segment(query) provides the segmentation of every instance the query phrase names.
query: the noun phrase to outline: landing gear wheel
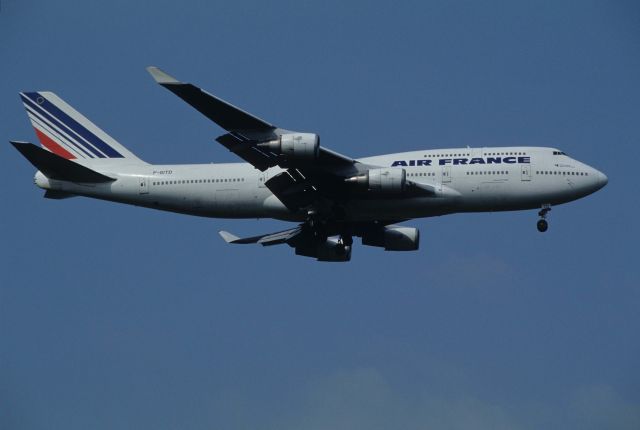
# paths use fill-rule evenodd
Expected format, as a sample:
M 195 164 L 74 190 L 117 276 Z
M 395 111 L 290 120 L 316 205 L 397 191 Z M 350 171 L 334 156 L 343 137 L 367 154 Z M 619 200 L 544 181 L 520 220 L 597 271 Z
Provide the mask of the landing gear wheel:
M 327 241 L 328 236 L 326 231 L 323 226 L 316 226 L 314 230 L 313 231 L 313 236 L 315 237 L 318 242 L 322 242 L 323 243 Z
M 539 232 L 546 232 L 548 229 L 548 222 L 544 219 L 539 219 L 537 223 L 537 228 Z
M 353 240 L 352 236 L 348 235 L 344 236 L 341 236 L 340 240 L 343 245 L 346 246 L 350 246 L 353 244 Z
M 326 225 L 318 218 L 316 213 L 310 211 L 306 223 L 302 224 L 302 228 L 306 230 L 317 242 L 322 243 L 326 242 L 328 236 L 326 229 Z
M 548 214 L 551 210 L 551 205 L 549 204 L 543 204 L 541 210 L 537 213 L 541 217 L 540 218 L 537 223 L 537 228 L 539 232 L 546 232 L 548 229 L 548 223 L 546 220 L 546 218 Z

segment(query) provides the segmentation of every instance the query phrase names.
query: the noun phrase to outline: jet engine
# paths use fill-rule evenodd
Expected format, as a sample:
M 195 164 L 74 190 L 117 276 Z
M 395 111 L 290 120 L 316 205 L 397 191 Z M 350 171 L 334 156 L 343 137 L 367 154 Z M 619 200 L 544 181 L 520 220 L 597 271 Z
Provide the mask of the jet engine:
M 406 173 L 405 169 L 397 168 L 379 168 L 368 170 L 365 174 L 352 177 L 345 180 L 347 182 L 354 183 L 361 186 L 366 187 L 371 191 L 388 194 L 396 194 L 404 191 L 406 184 Z
M 313 160 L 318 157 L 320 145 L 318 134 L 308 133 L 293 133 L 291 134 L 282 134 L 275 140 L 258 144 L 258 147 L 265 148 L 273 152 L 284 156 L 290 159 L 305 160 Z
M 363 245 L 382 247 L 388 251 L 413 251 L 418 250 L 420 234 L 418 228 L 397 226 L 386 226 L 384 228 L 367 232 L 361 236 Z
M 351 246 L 342 244 L 335 238 L 328 238 L 325 242 L 317 243 L 311 243 L 298 245 L 295 249 L 296 255 L 300 255 L 315 258 L 319 261 L 336 262 L 343 262 L 350 261 L 351 257 Z

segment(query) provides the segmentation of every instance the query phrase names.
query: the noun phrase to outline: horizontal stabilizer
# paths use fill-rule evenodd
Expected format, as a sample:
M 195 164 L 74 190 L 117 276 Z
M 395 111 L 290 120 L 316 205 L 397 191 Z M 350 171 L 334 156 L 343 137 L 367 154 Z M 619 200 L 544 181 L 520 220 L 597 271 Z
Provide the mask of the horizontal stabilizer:
M 45 195 L 44 193 L 44 198 L 57 200 L 69 198 L 78 196 L 75 194 L 57 190 L 46 190 Z
M 69 160 L 55 154 L 47 150 L 30 143 L 11 141 L 11 144 L 41 172 L 50 179 L 85 183 L 101 183 L 114 181 L 115 179 L 102 174 Z
M 242 130 L 262 132 L 269 132 L 277 128 L 271 124 L 248 113 L 219 98 L 214 96 L 191 84 L 181 82 L 154 66 L 149 66 L 147 70 L 157 83 L 171 91 L 201 113 L 227 131 Z

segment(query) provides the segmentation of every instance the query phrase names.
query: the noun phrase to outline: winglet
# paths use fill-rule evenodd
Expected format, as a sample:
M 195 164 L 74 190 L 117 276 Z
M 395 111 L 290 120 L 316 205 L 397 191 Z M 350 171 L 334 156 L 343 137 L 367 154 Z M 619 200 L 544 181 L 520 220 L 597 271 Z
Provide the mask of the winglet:
M 240 238 L 226 231 L 219 231 L 219 235 L 228 243 L 233 243 L 240 239 Z
M 165 84 L 177 84 L 182 83 L 176 79 L 163 71 L 157 67 L 153 66 L 146 67 L 146 69 L 157 83 L 162 85 Z

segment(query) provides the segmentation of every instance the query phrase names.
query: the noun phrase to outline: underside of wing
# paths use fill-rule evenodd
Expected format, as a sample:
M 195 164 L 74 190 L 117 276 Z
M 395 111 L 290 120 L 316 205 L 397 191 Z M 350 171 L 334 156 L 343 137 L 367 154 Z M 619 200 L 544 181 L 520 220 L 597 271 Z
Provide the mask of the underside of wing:
M 219 232 L 220 236 L 228 243 L 233 244 L 260 244 L 264 246 L 268 246 L 286 243 L 300 234 L 302 229 L 299 225 L 298 227 L 274 233 L 265 234 L 246 238 L 240 238 L 228 232 L 224 231 Z
M 363 245 L 381 247 L 388 251 L 416 251 L 419 247 L 420 235 L 417 228 L 377 222 L 363 222 L 357 223 L 326 224 L 314 226 L 307 223 L 301 224 L 294 228 L 274 233 L 265 234 L 246 238 L 241 238 L 225 231 L 218 232 L 226 242 L 232 244 L 259 244 L 266 246 L 281 244 L 286 244 L 295 249 L 296 254 L 315 258 L 321 261 L 350 261 L 353 241 L 352 235 L 361 237 Z
M 220 231 L 219 233 L 226 242 L 232 244 L 260 244 L 264 246 L 270 246 L 280 244 L 286 244 L 295 249 L 295 254 L 315 258 L 319 261 L 342 262 L 349 261 L 351 257 L 351 245 L 345 245 L 340 239 L 331 237 L 318 239 L 310 230 L 301 225 L 295 228 L 275 233 L 267 234 L 245 238 L 240 238 L 226 231 Z

